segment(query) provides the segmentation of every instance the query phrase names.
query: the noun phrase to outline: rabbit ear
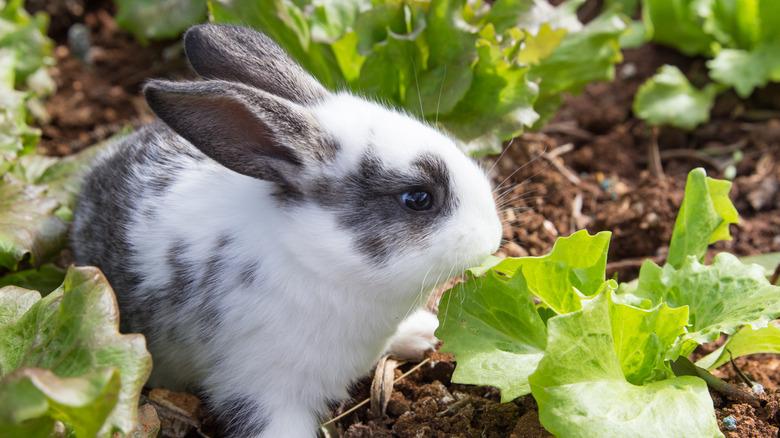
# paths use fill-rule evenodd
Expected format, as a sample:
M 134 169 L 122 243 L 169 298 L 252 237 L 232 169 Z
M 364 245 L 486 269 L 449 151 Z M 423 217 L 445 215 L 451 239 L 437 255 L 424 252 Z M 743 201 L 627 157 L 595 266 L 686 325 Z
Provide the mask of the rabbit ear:
M 308 164 L 333 158 L 337 150 L 336 145 L 321 129 L 317 121 L 306 108 L 256 89 L 237 83 L 221 81 L 174 82 L 154 80 L 144 86 L 144 94 L 152 110 L 172 129 L 208 156 L 228 168 L 242 174 L 261 179 L 272 181 L 288 189 L 293 190 L 303 168 Z
M 239 82 L 255 87 L 299 104 L 312 104 L 324 98 L 328 92 L 320 83 L 305 71 L 286 54 L 277 44 L 264 34 L 247 28 L 227 25 L 202 24 L 191 27 L 184 36 L 184 45 L 187 58 L 195 71 L 204 78 Z

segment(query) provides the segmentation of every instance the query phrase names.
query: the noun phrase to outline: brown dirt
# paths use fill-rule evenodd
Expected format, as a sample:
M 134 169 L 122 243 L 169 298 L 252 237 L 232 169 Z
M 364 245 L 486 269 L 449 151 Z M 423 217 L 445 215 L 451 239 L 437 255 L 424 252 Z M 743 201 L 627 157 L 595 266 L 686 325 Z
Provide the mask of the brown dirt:
M 140 87 L 145 80 L 155 77 L 175 77 L 189 74 L 178 42 L 158 43 L 143 48 L 130 36 L 120 30 L 113 18 L 110 6 L 98 5 L 92 6 L 83 2 L 67 1 L 45 3 L 45 10 L 62 11 L 54 21 L 58 24 L 49 31 L 56 43 L 54 54 L 57 65 L 50 71 L 57 86 L 57 91 L 45 104 L 50 120 L 42 126 L 42 138 L 39 147 L 42 152 L 52 155 L 68 155 L 107 138 L 126 127 L 134 127 L 150 122 L 153 118 L 140 93 Z M 74 25 L 86 27 L 89 33 L 88 54 L 76 56 L 70 46 L 67 37 L 67 29 Z
M 648 256 L 663 261 L 688 169 L 703 165 L 711 175 L 720 177 L 731 160 L 737 169 L 732 195 L 744 221 L 733 229 L 734 241 L 718 244 L 716 248 L 746 255 L 780 250 L 780 86 L 769 87 L 747 103 L 727 94 L 718 100 L 712 121 L 688 134 L 668 128 L 654 132 L 631 115 L 631 101 L 636 88 L 664 62 L 680 66 L 694 82 L 702 82 L 703 60 L 685 58 L 670 50 L 649 46 L 627 51 L 613 83 L 590 85 L 581 96 L 567 98 L 558 116 L 542 132 L 526 134 L 514 140 L 494 167 L 495 181 L 508 191 L 497 190 L 505 224 L 503 254 L 512 256 L 539 255 L 548 252 L 556 238 L 582 228 L 613 231 L 609 270 L 626 281 L 636 274 L 640 261 Z M 135 126 L 151 119 L 139 91 L 140 84 L 149 77 L 188 75 L 179 44 L 171 42 L 142 47 L 115 26 L 110 3 L 75 0 L 47 2 L 28 0 L 42 8 L 60 8 L 51 34 L 57 40 L 55 78 L 59 90 L 46 104 L 52 121 L 43 125 L 42 151 L 54 155 L 68 154 L 108 137 L 126 125 Z M 526 397 L 501 405 L 496 389 L 451 384 L 450 380 L 454 365 L 450 357 L 434 353 L 432 361 L 396 384 L 385 416 L 375 419 L 365 407 L 337 422 L 337 432 L 343 437 L 506 437 L 531 438 L 549 436 L 539 424 L 534 399 Z M 770 354 L 737 359 L 738 366 L 767 389 L 764 406 L 758 409 L 714 396 L 719 420 L 731 415 L 737 420 L 737 431 L 723 431 L 731 437 L 777 437 L 780 360 Z M 163 401 L 148 394 L 143 399 L 158 414 L 146 413 L 167 436 L 219 435 L 218 428 L 207 415 L 183 414 L 165 403 L 181 403 L 192 408 L 193 400 L 185 396 L 167 395 Z M 84 23 L 91 36 L 91 65 L 73 55 L 65 37 L 72 23 Z M 648 171 L 647 148 L 656 140 L 663 158 L 665 177 L 658 177 Z M 369 384 L 364 382 L 356 388 L 353 401 L 343 403 L 336 414 L 367 397 Z M 726 379 L 736 379 L 728 364 L 719 371 Z M 396 372 L 409 370 L 408 364 Z M 743 156 L 733 160 L 735 152 Z

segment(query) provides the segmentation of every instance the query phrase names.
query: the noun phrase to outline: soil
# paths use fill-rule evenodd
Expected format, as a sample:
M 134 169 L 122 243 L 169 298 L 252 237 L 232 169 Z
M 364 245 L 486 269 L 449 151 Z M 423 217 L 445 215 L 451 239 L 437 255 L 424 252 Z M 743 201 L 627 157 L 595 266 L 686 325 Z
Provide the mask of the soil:
M 608 270 L 624 281 L 632 279 L 645 257 L 663 262 L 688 170 L 703 165 L 711 176 L 720 177 L 732 170 L 736 171 L 732 196 L 743 220 L 732 228 L 734 240 L 717 244 L 715 251 L 727 250 L 743 256 L 780 250 L 780 86 L 766 88 L 745 102 L 728 93 L 718 98 L 712 121 L 688 133 L 672 129 L 653 130 L 632 116 L 631 105 L 636 88 L 663 63 L 678 65 L 696 84 L 704 81 L 704 60 L 684 57 L 673 51 L 652 45 L 627 51 L 613 82 L 592 84 L 580 95 L 568 97 L 556 118 L 540 132 L 527 133 L 508 143 L 501 157 L 486 160 L 497 186 L 497 198 L 505 226 L 501 253 L 510 256 L 539 255 L 548 252 L 556 238 L 582 228 L 613 231 Z M 140 94 L 140 85 L 150 77 L 182 77 L 191 75 L 182 56 L 181 45 L 173 40 L 143 47 L 116 26 L 110 2 L 63 1 L 47 2 L 28 0 L 29 5 L 53 12 L 51 35 L 57 43 L 53 73 L 59 89 L 45 104 L 51 119 L 42 124 L 41 151 L 53 155 L 66 155 L 107 138 L 126 127 L 146 123 L 152 118 Z M 427 363 L 396 383 L 384 415 L 374 416 L 366 405 L 340 419 L 329 431 L 343 437 L 549 437 L 539 423 L 533 398 L 526 397 L 501 405 L 496 389 L 453 384 L 450 380 L 454 365 L 452 358 L 435 352 Z M 766 389 L 758 408 L 713 394 L 720 426 L 729 437 L 778 437 L 780 394 L 780 359 L 771 354 L 736 359 L 736 366 Z M 145 395 L 144 417 L 154 418 L 165 436 L 219 436 L 219 427 L 188 396 L 157 393 Z M 369 396 L 370 378 L 355 386 L 354 399 L 336 408 L 334 417 Z M 664 174 L 650 170 L 648 149 L 657 143 Z M 68 35 L 74 26 L 84 25 L 89 37 L 88 49 Z M 729 363 L 717 372 L 732 383 L 741 381 Z M 736 421 L 736 430 L 727 430 L 721 421 L 731 415 Z M 414 366 L 409 363 L 396 370 L 396 378 Z M 180 402 L 193 409 L 177 410 Z

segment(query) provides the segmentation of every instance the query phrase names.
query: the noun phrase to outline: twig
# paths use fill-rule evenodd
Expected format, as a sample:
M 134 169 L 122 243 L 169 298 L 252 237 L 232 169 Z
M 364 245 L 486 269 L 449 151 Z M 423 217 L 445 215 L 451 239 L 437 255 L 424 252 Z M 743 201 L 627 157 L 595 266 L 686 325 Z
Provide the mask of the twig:
M 320 425 L 322 427 L 326 426 L 339 420 L 350 414 L 366 404 L 370 402 L 370 397 L 365 399 L 348 410 Z M 430 361 L 430 357 L 423 360 L 423 361 L 416 365 L 408 371 L 397 378 L 392 383 L 396 383 L 403 379 Z
M 778 280 L 780 280 L 780 265 L 779 263 L 777 267 L 776 267 L 774 272 L 770 279 L 770 283 L 774 285 L 778 285 Z
M 571 143 L 567 143 L 557 147 L 549 152 L 547 156 L 553 157 L 557 157 L 573 150 L 575 146 Z
M 658 143 L 658 127 L 655 126 L 651 128 L 651 138 L 648 144 L 648 157 L 649 169 L 654 176 L 658 179 L 663 179 L 665 175 L 664 174 Z
M 543 153 L 542 157 L 547 161 L 571 183 L 577 186 L 581 185 L 581 181 L 577 175 L 563 164 L 556 159 L 556 156 L 551 156 L 550 153 Z
M 729 360 L 732 367 L 737 375 L 747 386 L 752 387 L 754 382 L 749 379 L 741 370 L 736 364 L 731 351 L 727 349 L 727 352 L 729 356 Z
M 583 141 L 590 141 L 594 138 L 593 134 L 579 127 L 574 123 L 558 122 L 560 123 L 550 123 L 541 130 L 545 133 L 561 134 L 566 135 L 575 139 Z
M 660 160 L 667 160 L 681 158 L 701 162 L 719 171 L 725 169 L 726 165 L 700 151 L 691 149 L 672 149 L 668 150 L 660 151 Z
M 652 257 L 646 257 L 630 259 L 626 259 L 618 261 L 612 262 L 607 263 L 606 268 L 607 272 L 612 272 L 625 269 L 632 269 L 639 268 L 646 260 L 650 260 L 657 264 L 663 262 L 665 258 L 664 256 L 654 256 Z

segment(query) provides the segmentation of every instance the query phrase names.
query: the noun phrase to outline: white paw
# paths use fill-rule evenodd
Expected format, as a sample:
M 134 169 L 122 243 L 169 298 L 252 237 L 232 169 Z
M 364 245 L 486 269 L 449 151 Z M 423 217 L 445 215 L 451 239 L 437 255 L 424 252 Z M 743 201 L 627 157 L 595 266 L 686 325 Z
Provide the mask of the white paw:
M 395 333 L 388 342 L 387 353 L 399 359 L 406 360 L 417 361 L 422 360 L 426 352 L 432 350 L 436 347 L 438 340 L 433 334 L 438 326 L 438 320 L 436 316 L 428 310 L 423 309 L 419 309 L 401 322 Z

